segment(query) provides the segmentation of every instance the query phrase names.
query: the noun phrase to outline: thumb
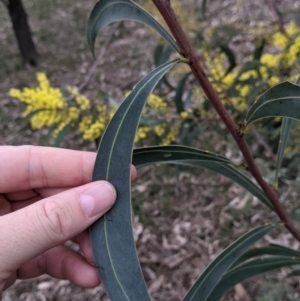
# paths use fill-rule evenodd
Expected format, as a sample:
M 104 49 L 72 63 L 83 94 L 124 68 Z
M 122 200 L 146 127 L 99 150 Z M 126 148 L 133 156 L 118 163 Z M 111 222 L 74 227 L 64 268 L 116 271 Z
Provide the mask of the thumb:
M 0 220 L 0 252 L 1 256 L 0 267 L 0 271 L 12 271 L 19 268 L 22 264 L 51 248 L 65 242 L 80 233 L 87 228 L 106 212 L 111 208 L 116 198 L 116 192 L 113 186 L 109 183 L 105 181 L 98 181 L 68 190 L 35 203 L 27 207 L 1 217 Z

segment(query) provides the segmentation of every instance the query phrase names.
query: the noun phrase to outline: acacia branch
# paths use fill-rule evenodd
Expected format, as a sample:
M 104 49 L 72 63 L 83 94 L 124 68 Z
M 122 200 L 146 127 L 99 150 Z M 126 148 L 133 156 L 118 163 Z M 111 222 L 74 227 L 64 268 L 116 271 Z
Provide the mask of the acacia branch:
M 215 109 L 236 142 L 240 150 L 244 157 L 248 170 L 252 175 L 260 186 L 272 204 L 276 213 L 285 226 L 296 239 L 300 242 L 300 232 L 294 225 L 288 217 L 283 208 L 275 191 L 264 179 L 254 160 L 250 150 L 243 136 L 240 132 L 237 126 L 223 105 L 218 95 L 206 75 L 198 59 L 194 49 L 182 28 L 173 10 L 169 0 L 152 0 L 154 4 L 157 8 L 171 31 L 180 49 L 182 56 L 183 56 L 189 59 L 189 65 L 195 77 L 209 100 Z

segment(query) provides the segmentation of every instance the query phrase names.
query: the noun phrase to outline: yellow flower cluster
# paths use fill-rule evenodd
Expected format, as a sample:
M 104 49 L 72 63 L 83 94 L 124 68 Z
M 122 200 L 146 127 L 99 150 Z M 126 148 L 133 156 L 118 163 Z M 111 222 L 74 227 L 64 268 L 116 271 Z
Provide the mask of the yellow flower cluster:
M 33 130 L 39 129 L 45 126 L 48 127 L 60 122 L 65 118 L 65 109 L 67 108 L 67 104 L 61 92 L 58 88 L 51 88 L 49 81 L 44 73 L 37 73 L 37 79 L 39 86 L 35 88 L 24 88 L 23 90 L 15 89 L 10 89 L 9 94 L 12 97 L 17 99 L 26 105 L 26 109 L 23 113 L 22 116 L 26 117 L 32 115 L 30 119 L 31 126 Z
M 51 135 L 51 142 L 54 143 L 62 131 L 68 126 L 77 127 L 82 134 L 84 140 L 88 140 L 92 141 L 98 138 L 103 132 L 107 124 L 115 111 L 114 107 L 109 107 L 104 104 L 95 104 L 96 112 L 91 112 L 92 105 L 90 100 L 85 96 L 79 93 L 77 89 L 71 86 L 67 87 L 67 91 L 71 97 L 71 101 L 67 101 L 60 90 L 60 89 L 51 87 L 50 83 L 45 73 L 37 73 L 37 80 L 39 84 L 37 88 L 24 88 L 23 90 L 13 89 L 9 90 L 9 95 L 17 99 L 26 105 L 26 110 L 24 111 L 22 116 L 30 118 L 31 129 L 36 130 L 45 127 L 55 127 Z
M 151 127 L 150 126 L 142 125 L 143 126 L 139 126 L 139 127 L 136 134 L 134 142 L 135 142 L 135 143 L 144 139 L 147 138 L 148 133 L 151 131 Z
M 160 137 L 164 134 L 166 129 L 166 125 L 165 124 L 161 124 L 154 127 L 155 134 L 159 137 Z
M 174 124 L 170 130 L 162 140 L 161 143 L 163 145 L 168 145 L 175 142 L 177 140 L 181 125 L 181 122 L 179 121 Z
M 166 113 L 168 110 L 168 104 L 160 97 L 159 96 L 152 93 L 149 96 L 147 101 L 147 105 L 151 108 L 159 111 L 163 113 Z
M 200 52 L 204 59 L 206 72 L 209 79 L 219 95 L 223 103 L 234 112 L 243 113 L 247 108 L 253 89 L 259 88 L 262 82 L 266 83 L 265 88 L 278 84 L 286 74 L 291 74 L 291 80 L 297 71 L 295 66 L 300 54 L 300 27 L 293 20 L 287 24 L 285 33 L 275 32 L 268 40 L 268 52 L 261 54 L 260 63 L 256 70 L 252 69 L 242 72 L 243 63 L 227 74 L 228 60 L 225 54 L 210 49 L 209 43 L 204 41 Z M 103 133 L 116 108 L 104 103 L 94 102 L 78 91 L 75 87 L 67 86 L 68 97 L 64 96 L 60 89 L 52 87 L 49 81 L 44 73 L 37 73 L 38 86 L 34 88 L 26 88 L 22 90 L 14 89 L 9 90 L 10 96 L 16 98 L 27 106 L 22 116 L 30 118 L 31 127 L 35 130 L 44 127 L 53 127 L 52 141 L 56 139 L 63 130 L 68 126 L 78 129 L 84 140 L 92 141 L 100 137 Z M 187 122 L 193 117 L 192 112 L 206 118 L 213 118 L 215 113 L 208 108 L 203 91 L 198 86 L 192 86 L 192 92 L 191 105 L 193 109 L 181 112 L 178 117 L 172 119 L 172 125 L 167 124 L 164 117 L 172 112 L 165 100 L 152 92 L 149 97 L 143 115 L 156 117 L 160 115 L 164 121 L 159 124 L 147 125 L 143 124 L 137 130 L 135 142 L 142 141 L 149 137 L 151 133 L 158 137 L 163 145 L 170 144 L 177 140 L 182 123 Z M 184 10 L 180 0 L 174 0 L 173 6 L 181 17 L 185 28 L 192 31 L 199 28 L 192 28 L 198 22 L 190 22 L 192 13 Z M 178 64 L 177 68 L 172 72 L 175 77 L 186 73 L 188 66 L 184 64 Z M 292 74 L 291 67 L 295 70 Z
M 102 105 L 97 105 L 97 112 L 98 113 L 94 118 L 90 113 L 87 115 L 83 116 L 80 122 L 78 127 L 80 132 L 82 133 L 83 137 L 84 140 L 93 141 L 99 138 L 103 133 L 108 123 L 112 117 L 115 111 L 115 107 L 109 107 L 104 104 L 100 104 Z
M 146 106 L 142 113 L 142 116 L 148 116 L 160 114 L 162 115 L 166 115 L 171 112 L 168 106 L 168 103 L 162 99 L 162 98 L 157 95 L 153 93 L 151 93 L 148 98 L 146 104 Z M 153 132 L 157 135 L 155 136 L 161 137 L 165 132 L 165 126 L 163 125 L 152 126 L 146 125 L 141 125 L 138 129 L 135 137 L 135 141 L 134 142 L 136 143 L 147 138 L 148 138 L 149 134 Z M 127 91 L 125 94 L 126 98 L 130 92 Z
M 106 126 L 107 125 L 103 122 L 101 121 L 97 121 L 93 123 L 92 123 L 88 128 L 83 131 L 83 138 L 84 140 L 88 140 L 92 141 L 95 140 L 100 137 L 104 130 Z
M 283 67 L 286 68 L 292 67 L 296 60 L 300 52 L 300 36 L 296 36 L 298 35 L 296 34 L 300 32 L 300 27 L 293 21 L 291 21 L 287 26 L 285 33 L 277 32 L 273 35 L 271 40 L 272 40 L 273 45 L 279 50 L 283 53 L 278 55 L 280 61 Z
M 91 105 L 90 101 L 86 96 L 79 94 L 78 90 L 68 85 L 67 90 L 72 97 L 74 98 L 80 109 L 82 111 L 90 110 L 91 109 Z
M 269 87 L 273 86 L 280 83 L 283 69 L 292 67 L 295 68 L 295 64 L 300 54 L 300 36 L 296 36 L 300 33 L 300 27 L 295 24 L 292 20 L 286 27 L 286 33 L 277 32 L 273 34 L 269 40 L 273 48 L 272 52 L 263 53 L 260 59 L 260 65 L 258 70 L 251 69 L 243 72 L 240 75 L 240 71 L 243 65 L 238 66 L 237 68 L 226 75 L 225 74 L 227 66 L 227 59 L 223 53 L 216 53 L 212 58 L 212 53 L 209 49 L 206 42 L 203 42 L 204 52 L 202 49 L 202 54 L 205 60 L 208 73 L 208 77 L 221 98 L 222 102 L 240 112 L 247 110 L 247 100 L 252 90 L 259 86 L 259 82 L 262 80 L 267 83 Z M 202 117 L 205 114 L 200 103 L 198 109 Z M 238 95 L 228 95 L 228 91 L 234 89 Z M 197 92 L 199 99 L 203 96 Z M 197 93 L 193 93 L 195 97 Z

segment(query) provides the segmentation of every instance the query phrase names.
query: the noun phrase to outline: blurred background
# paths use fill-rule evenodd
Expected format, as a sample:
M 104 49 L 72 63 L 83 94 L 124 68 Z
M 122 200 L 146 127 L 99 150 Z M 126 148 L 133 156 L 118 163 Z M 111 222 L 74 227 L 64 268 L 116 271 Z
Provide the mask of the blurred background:
M 97 38 L 94 59 L 89 49 L 86 39 L 86 24 L 95 1 L 61 0 L 2 0 L 0 4 L 0 145 L 21 145 L 26 144 L 95 151 L 106 125 L 118 106 L 138 81 L 156 66 L 176 56 L 152 30 L 143 25 L 129 21 L 115 23 L 105 28 Z M 250 194 L 224 177 L 203 169 L 189 169 L 176 166 L 157 165 L 140 169 L 138 179 L 132 186 L 132 201 L 134 213 L 134 231 L 139 256 L 147 284 L 153 300 L 181 300 L 187 290 L 212 259 L 223 249 L 249 229 L 277 219 Z M 235 0 L 172 0 L 175 11 L 196 49 L 209 78 L 236 122 L 242 122 L 247 110 L 260 94 L 270 87 L 285 80 L 296 81 L 300 70 L 300 2 L 288 0 Z M 238 162 L 242 160 L 239 151 L 207 100 L 189 72 L 189 67 L 179 65 L 164 78 L 150 97 L 141 120 L 141 124 L 136 136 L 136 147 L 153 145 L 183 144 L 218 153 Z M 4 301 L 23 300 L 108 300 L 102 287 L 83 290 L 64 280 L 57 280 L 45 275 L 35 279 L 18 282 L 3 294 Z M 300 283 L 297 277 L 285 278 L 290 269 L 282 269 L 246 281 L 236 286 L 222 299 L 254 301 L 300 300 Z M 299 126 L 294 122 L 278 182 L 280 199 L 296 224 L 300 228 L 300 208 L 298 204 L 300 171 L 298 154 Z M 253 153 L 266 179 L 273 182 L 281 119 L 269 119 L 255 124 L 246 134 Z M 289 233 L 274 231 L 259 244 L 276 243 L 299 249 Z M 162 21 L 151 1 L 139 0 L 140 4 Z

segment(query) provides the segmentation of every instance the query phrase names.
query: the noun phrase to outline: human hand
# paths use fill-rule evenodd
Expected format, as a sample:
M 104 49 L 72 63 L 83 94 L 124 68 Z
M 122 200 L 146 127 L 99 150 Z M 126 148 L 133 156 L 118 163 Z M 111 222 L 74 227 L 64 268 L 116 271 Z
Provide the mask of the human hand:
M 0 153 L 0 301 L 1 299 L 1 292 L 13 284 L 16 279 L 26 279 L 38 276 L 45 273 L 57 278 L 66 279 L 79 286 L 88 288 L 98 285 L 100 281 L 96 268 L 88 262 L 94 262 L 87 228 L 106 212 L 110 209 L 115 201 L 116 195 L 114 187 L 109 183 L 105 181 L 90 182 L 96 154 L 94 153 L 42 147 L 23 146 L 19 147 L 7 146 L 0 146 Z M 83 255 L 79 254 L 63 245 L 67 240 L 71 240 L 79 245 Z M 132 168 L 132 178 L 136 177 L 136 170 Z

